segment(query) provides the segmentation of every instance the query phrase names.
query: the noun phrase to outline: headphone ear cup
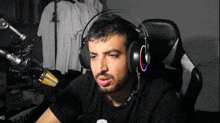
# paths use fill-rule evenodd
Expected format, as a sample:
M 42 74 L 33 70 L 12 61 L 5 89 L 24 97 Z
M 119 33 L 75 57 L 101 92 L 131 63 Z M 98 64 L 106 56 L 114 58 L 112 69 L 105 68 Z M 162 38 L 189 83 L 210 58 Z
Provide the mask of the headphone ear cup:
M 140 50 L 142 45 L 139 43 L 135 41 L 131 43 L 127 51 L 127 62 L 128 68 L 130 72 L 131 73 L 135 73 L 136 71 L 137 66 L 140 66 L 139 57 L 140 59 Z
M 81 64 L 83 68 L 88 69 L 90 69 L 90 55 L 88 47 L 88 42 L 87 42 L 83 45 L 82 45 L 79 51 L 79 59 Z

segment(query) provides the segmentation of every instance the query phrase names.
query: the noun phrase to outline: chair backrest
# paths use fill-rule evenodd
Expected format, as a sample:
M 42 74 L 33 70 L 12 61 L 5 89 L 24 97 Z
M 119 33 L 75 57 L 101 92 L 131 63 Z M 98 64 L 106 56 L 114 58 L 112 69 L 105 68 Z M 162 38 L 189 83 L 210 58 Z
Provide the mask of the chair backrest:
M 149 43 L 149 51 L 151 55 L 151 63 L 149 66 L 151 65 L 156 66 L 160 64 L 162 64 L 165 68 L 162 76 L 170 83 L 174 86 L 176 90 L 180 95 L 179 97 L 183 105 L 183 109 L 187 111 L 191 110 L 192 111 L 194 110 L 194 106 L 202 87 L 202 76 L 200 72 L 196 66 L 195 66 L 186 53 L 182 46 L 181 38 L 179 30 L 176 24 L 172 21 L 164 19 L 149 19 L 142 22 L 146 29 L 147 29 L 148 37 L 147 39 Z M 140 25 L 137 27 L 142 31 L 143 31 L 143 27 Z

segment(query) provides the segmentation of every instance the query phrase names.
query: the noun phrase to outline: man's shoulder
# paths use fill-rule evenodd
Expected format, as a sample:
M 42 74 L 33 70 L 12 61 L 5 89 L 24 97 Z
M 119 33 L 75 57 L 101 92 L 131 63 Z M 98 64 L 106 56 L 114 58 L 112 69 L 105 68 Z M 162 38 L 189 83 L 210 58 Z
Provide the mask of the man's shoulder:
M 146 119 L 150 118 L 149 116 L 157 117 L 157 118 L 161 119 L 165 116 L 168 116 L 168 114 L 174 110 L 171 108 L 175 108 L 177 104 L 177 99 L 171 85 L 169 84 L 161 78 L 155 78 L 157 79 L 146 80 L 145 86 L 143 88 L 141 95 L 141 101 L 139 107 L 141 107 L 139 110 L 139 112 L 145 112 L 147 113 L 143 113 L 137 114 L 138 117 Z M 169 109 L 169 111 L 165 111 L 162 109 Z M 160 112 L 155 112 L 155 110 L 159 111 Z M 168 108 L 171 107 L 170 109 Z M 166 114 L 167 113 L 168 113 L 167 115 Z
M 159 94 L 164 93 L 171 89 L 171 85 L 164 80 L 165 79 L 160 78 L 157 78 L 153 79 L 147 80 L 143 80 L 143 84 L 144 86 L 143 91 L 144 89 L 143 94 L 147 94 L 152 93 Z

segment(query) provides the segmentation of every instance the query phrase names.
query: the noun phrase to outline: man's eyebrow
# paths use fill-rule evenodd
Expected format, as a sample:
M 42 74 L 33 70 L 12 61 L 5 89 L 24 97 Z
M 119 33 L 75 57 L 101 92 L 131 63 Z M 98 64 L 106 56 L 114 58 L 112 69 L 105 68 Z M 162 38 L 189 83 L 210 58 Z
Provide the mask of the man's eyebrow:
M 112 52 L 116 52 L 120 54 L 121 54 L 121 51 L 120 51 L 116 49 L 114 49 L 104 52 L 104 54 L 108 54 Z
M 121 51 L 117 50 L 118 49 L 114 49 L 104 52 L 104 54 L 108 54 L 112 52 L 116 52 L 120 54 L 121 54 Z M 92 55 L 97 55 L 97 53 L 91 52 L 89 53 Z
M 90 54 L 97 55 L 97 53 L 91 52 L 90 53 Z

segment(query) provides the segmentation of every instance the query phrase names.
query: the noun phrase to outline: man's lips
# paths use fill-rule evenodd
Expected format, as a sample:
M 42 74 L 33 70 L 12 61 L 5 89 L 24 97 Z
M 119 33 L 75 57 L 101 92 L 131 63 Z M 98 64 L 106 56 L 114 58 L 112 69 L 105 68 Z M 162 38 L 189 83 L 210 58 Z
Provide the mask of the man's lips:
M 110 80 L 109 78 L 98 78 L 98 82 L 101 86 L 105 86 L 109 85 L 111 81 Z

